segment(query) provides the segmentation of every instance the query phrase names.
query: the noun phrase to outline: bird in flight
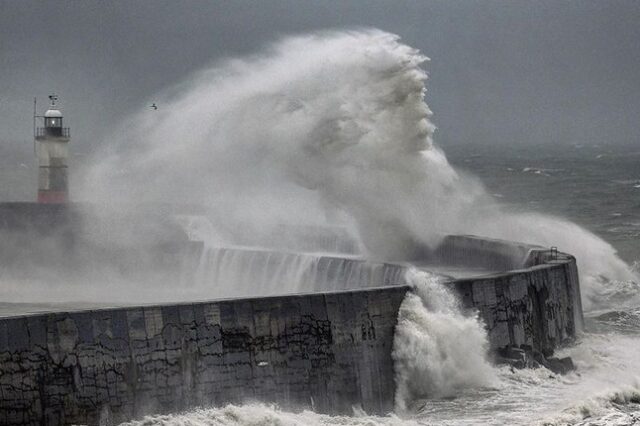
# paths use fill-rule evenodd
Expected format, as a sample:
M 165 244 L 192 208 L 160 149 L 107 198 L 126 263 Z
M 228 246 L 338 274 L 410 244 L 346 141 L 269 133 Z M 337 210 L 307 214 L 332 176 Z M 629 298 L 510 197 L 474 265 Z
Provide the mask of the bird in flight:
M 153 110 L 157 110 L 158 108 L 154 102 L 151 106 L 150 104 L 150 108 Z

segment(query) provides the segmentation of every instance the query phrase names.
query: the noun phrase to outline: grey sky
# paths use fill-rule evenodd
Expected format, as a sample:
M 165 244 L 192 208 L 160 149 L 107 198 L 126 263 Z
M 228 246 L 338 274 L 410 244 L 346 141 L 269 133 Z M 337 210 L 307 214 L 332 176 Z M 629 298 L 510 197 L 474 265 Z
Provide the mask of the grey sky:
M 73 149 L 76 153 L 91 152 L 125 114 L 149 103 L 157 91 L 176 83 L 198 69 L 219 58 L 260 51 L 261 46 L 283 35 L 328 28 L 374 27 L 399 34 L 406 43 L 418 48 L 433 60 L 426 66 L 431 76 L 427 100 L 435 114 L 434 121 L 439 128 L 436 139 L 444 147 L 451 143 L 503 144 L 520 143 L 637 143 L 640 133 L 640 2 L 632 1 L 248 1 L 18 1 L 0 0 L 0 156 L 11 157 L 17 152 L 30 153 L 32 98 L 37 95 L 43 107 L 48 94 L 53 91 L 60 95 L 68 125 L 72 127 Z

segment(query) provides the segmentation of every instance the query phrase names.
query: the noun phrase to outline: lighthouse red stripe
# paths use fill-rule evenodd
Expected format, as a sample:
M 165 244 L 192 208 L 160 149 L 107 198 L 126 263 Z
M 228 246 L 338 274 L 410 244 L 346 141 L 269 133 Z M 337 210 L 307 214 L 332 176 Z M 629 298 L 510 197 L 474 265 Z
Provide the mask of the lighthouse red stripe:
M 38 191 L 38 203 L 49 204 L 66 203 L 68 200 L 68 196 L 67 192 L 61 191 Z

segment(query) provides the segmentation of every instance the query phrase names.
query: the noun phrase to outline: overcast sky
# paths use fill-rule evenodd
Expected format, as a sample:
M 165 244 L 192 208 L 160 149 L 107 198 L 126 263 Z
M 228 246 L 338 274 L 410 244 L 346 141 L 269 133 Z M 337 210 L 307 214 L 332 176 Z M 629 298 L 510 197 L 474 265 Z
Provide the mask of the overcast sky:
M 284 35 L 329 28 L 373 27 L 392 32 L 431 58 L 426 66 L 431 76 L 427 100 L 435 114 L 433 119 L 439 129 L 435 140 L 445 147 L 454 143 L 497 144 L 638 142 L 640 134 L 640 2 L 636 1 L 304 1 L 88 1 L 0 0 L 0 155 L 7 159 L 16 151 L 31 152 L 32 100 L 37 95 L 43 108 L 48 94 L 55 91 L 61 98 L 67 124 L 71 126 L 75 153 L 89 152 L 102 142 L 125 115 L 153 101 L 154 94 L 217 59 L 261 51 L 261 46 Z

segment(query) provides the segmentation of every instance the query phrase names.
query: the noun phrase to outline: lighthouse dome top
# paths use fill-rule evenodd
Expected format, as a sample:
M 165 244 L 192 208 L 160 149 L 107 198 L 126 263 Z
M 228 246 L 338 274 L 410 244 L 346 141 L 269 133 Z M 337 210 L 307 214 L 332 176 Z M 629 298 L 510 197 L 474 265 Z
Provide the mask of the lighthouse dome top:
M 51 108 L 46 111 L 44 115 L 45 118 L 53 118 L 62 117 L 62 114 L 59 109 Z

